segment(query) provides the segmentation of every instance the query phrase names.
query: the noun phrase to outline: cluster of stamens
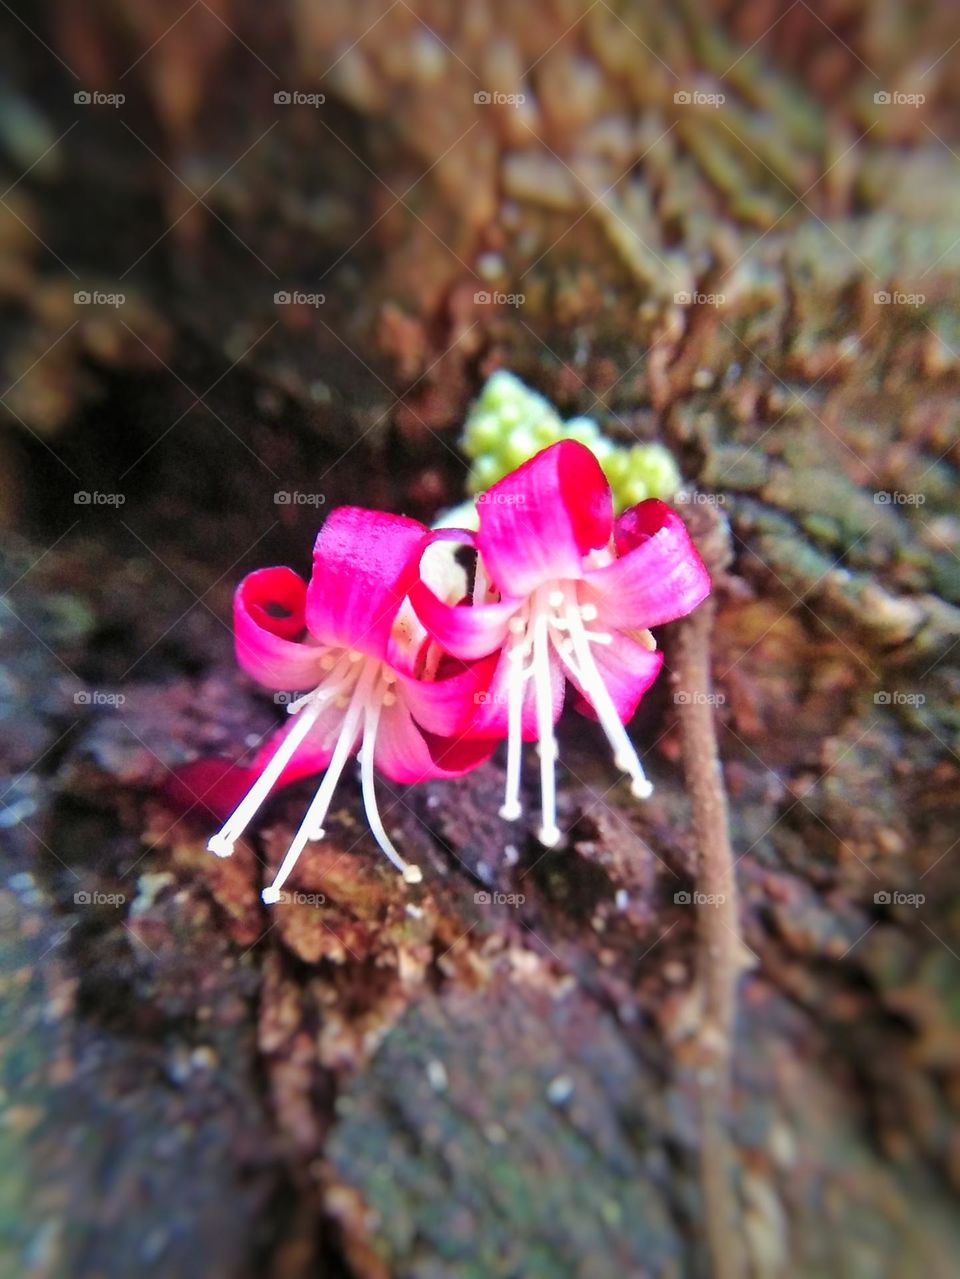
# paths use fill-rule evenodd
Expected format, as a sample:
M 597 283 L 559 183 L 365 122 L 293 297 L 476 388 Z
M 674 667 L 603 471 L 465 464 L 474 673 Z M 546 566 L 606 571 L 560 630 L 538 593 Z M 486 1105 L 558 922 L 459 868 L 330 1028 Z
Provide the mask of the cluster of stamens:
M 521 815 L 520 785 L 523 709 L 527 682 L 533 682 L 541 782 L 541 825 L 538 836 L 544 845 L 553 847 L 562 836 L 556 821 L 556 792 L 555 771 L 558 749 L 555 735 L 551 667 L 551 648 L 588 698 L 613 749 L 615 765 L 630 777 L 632 794 L 646 799 L 653 791 L 594 659 L 590 646 L 612 644 L 612 635 L 589 627 L 599 616 L 595 604 L 579 601 L 576 581 L 565 581 L 541 585 L 510 621 L 506 657 L 510 665 L 507 680 L 507 773 L 505 797 L 500 816 L 513 821 Z
M 376 801 L 373 770 L 375 741 L 382 710 L 396 703 L 396 675 L 386 664 L 349 648 L 330 651 L 319 660 L 320 669 L 328 672 L 316 688 L 292 701 L 286 709 L 298 719 L 259 775 L 256 781 L 217 835 L 208 840 L 208 849 L 221 857 L 227 857 L 324 711 L 332 707 L 340 712 L 322 744 L 324 751 L 333 751 L 322 780 L 271 886 L 263 890 L 262 898 L 268 905 L 279 901 L 282 888 L 307 843 L 325 837 L 324 823 L 340 776 L 358 741 L 362 796 L 370 829 L 381 849 L 408 883 L 420 882 L 420 868 L 404 861 L 387 835 Z

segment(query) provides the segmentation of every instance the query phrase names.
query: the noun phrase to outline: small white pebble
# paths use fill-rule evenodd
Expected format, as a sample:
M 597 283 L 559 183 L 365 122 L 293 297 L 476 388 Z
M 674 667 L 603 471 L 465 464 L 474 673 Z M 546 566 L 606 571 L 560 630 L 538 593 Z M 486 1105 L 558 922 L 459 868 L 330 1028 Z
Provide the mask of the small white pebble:
M 483 278 L 489 281 L 499 279 L 505 272 L 505 264 L 501 256 L 492 252 L 480 254 L 476 261 L 477 273 Z
M 429 1083 L 434 1092 L 440 1093 L 446 1091 L 448 1084 L 448 1076 L 443 1062 L 438 1059 L 432 1059 L 427 1063 L 426 1072 Z
M 563 1105 L 570 1099 L 574 1091 L 574 1081 L 565 1075 L 559 1075 L 552 1080 L 547 1087 L 546 1094 L 548 1101 L 555 1106 Z
M 776 1120 L 770 1129 L 768 1145 L 774 1159 L 780 1168 L 791 1168 L 795 1165 L 797 1157 L 797 1144 L 792 1130 L 783 1120 Z

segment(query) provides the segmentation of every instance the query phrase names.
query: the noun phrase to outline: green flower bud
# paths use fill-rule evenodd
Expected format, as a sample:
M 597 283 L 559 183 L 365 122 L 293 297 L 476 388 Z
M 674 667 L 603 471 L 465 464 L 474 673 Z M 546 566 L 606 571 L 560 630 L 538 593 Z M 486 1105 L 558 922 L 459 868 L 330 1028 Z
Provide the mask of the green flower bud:
M 564 422 L 545 398 L 524 385 L 516 376 L 502 369 L 491 376 L 468 412 L 461 443 L 473 463 L 467 483 L 468 492 L 480 493 L 541 450 L 564 438 L 574 439 L 590 448 L 601 464 L 613 492 L 615 509 L 619 512 L 650 496 L 670 499 L 682 483 L 673 455 L 659 443 L 620 445 L 606 437 L 592 418 L 579 416 Z

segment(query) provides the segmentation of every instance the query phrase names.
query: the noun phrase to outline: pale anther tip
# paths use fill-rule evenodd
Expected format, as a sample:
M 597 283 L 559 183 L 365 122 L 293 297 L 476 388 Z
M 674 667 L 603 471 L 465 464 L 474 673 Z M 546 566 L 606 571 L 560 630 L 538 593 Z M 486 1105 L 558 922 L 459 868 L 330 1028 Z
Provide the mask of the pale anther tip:
M 412 864 L 408 864 L 403 868 L 402 876 L 405 882 L 409 884 L 413 884 L 420 883 L 423 878 L 422 872 L 419 866 Z
M 265 904 L 270 905 L 279 903 L 281 896 L 281 890 L 273 885 L 263 889 L 261 895 L 262 899 Z

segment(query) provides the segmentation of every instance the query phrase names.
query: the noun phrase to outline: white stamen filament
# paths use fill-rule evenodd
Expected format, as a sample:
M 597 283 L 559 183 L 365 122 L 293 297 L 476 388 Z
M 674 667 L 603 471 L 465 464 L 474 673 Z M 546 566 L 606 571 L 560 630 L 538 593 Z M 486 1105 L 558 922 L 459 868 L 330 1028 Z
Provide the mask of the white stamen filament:
M 327 742 L 333 744 L 332 755 L 321 782 L 271 885 L 262 891 L 263 902 L 271 905 L 281 900 L 283 886 L 294 869 L 307 842 L 323 838 L 326 816 L 340 777 L 361 732 L 360 762 L 362 795 L 370 830 L 383 852 L 408 883 L 417 883 L 423 878 L 418 866 L 406 863 L 388 837 L 377 805 L 374 784 L 375 739 L 383 708 L 396 704 L 396 674 L 373 659 L 360 660 L 362 656 L 350 651 L 343 655 L 328 680 L 300 700 L 300 719 L 221 834 L 211 841 L 211 847 L 226 835 L 236 839 L 241 819 L 245 826 L 321 712 L 331 695 L 346 707 L 340 726 L 329 734 Z
M 318 687 L 289 706 L 287 710 L 300 712 L 300 718 L 284 740 L 245 796 L 217 834 L 211 837 L 207 845 L 208 850 L 221 857 L 232 856 L 235 843 L 266 799 L 278 779 L 324 708 L 325 701 L 341 692 L 345 665 L 342 661 L 333 666 L 331 672 Z
M 324 833 L 323 825 L 334 791 L 353 748 L 364 709 L 377 673 L 377 663 L 370 662 L 362 668 L 339 731 L 333 753 L 321 783 L 283 860 L 272 885 L 262 891 L 262 898 L 267 905 L 279 902 L 281 889 L 295 866 L 303 849 L 308 841 L 322 838 Z
M 632 793 L 638 798 L 647 798 L 652 792 L 652 786 L 646 777 L 637 753 L 626 731 L 590 650 L 589 640 L 599 640 L 599 634 L 587 632 L 583 622 L 586 608 L 578 605 L 574 587 L 567 595 L 566 614 L 579 667 L 578 680 L 597 714 L 601 725 L 612 747 L 615 765 L 630 776 Z M 610 643 L 611 636 L 605 638 Z
M 562 835 L 556 823 L 555 762 L 558 754 L 553 724 L 553 706 L 551 668 L 549 652 L 550 640 L 550 615 L 542 610 L 536 617 L 534 624 L 532 660 L 538 737 L 540 750 L 541 801 L 541 826 L 538 839 L 547 847 L 554 847 Z
M 524 688 L 525 681 L 523 663 L 525 644 L 517 636 L 512 624 L 516 619 L 511 619 L 511 645 L 508 651 L 508 717 L 507 772 L 504 803 L 500 810 L 500 816 L 506 820 L 515 820 L 520 817 L 522 810 L 520 794 L 522 741 L 522 723 Z
M 504 803 L 499 814 L 510 821 L 521 814 L 520 787 L 524 684 L 533 678 L 540 765 L 542 825 L 538 836 L 543 844 L 553 847 L 562 836 L 556 822 L 555 765 L 558 753 L 554 727 L 551 668 L 551 647 L 593 706 L 613 750 L 616 766 L 629 775 L 633 794 L 643 799 L 653 793 L 635 749 L 623 725 L 591 651 L 591 645 L 611 645 L 612 634 L 588 629 L 585 624 L 596 621 L 599 614 L 595 603 L 578 603 L 576 583 L 554 584 L 536 590 L 523 612 L 514 616 L 508 625 L 509 636 L 507 688 L 507 771 Z M 522 665 L 527 654 L 532 653 L 529 666 Z
M 363 801 L 369 827 L 381 849 L 407 882 L 418 882 L 422 877 L 419 868 L 405 862 L 387 835 L 377 804 L 374 780 L 374 766 L 375 738 L 382 708 L 388 696 L 395 698 L 394 694 L 384 694 L 381 687 L 380 694 L 368 700 L 365 709 L 364 728 L 361 755 L 361 782 Z
M 474 605 L 487 602 L 490 590 L 490 583 L 482 557 L 478 555 L 476 559 L 474 584 L 472 598 Z

